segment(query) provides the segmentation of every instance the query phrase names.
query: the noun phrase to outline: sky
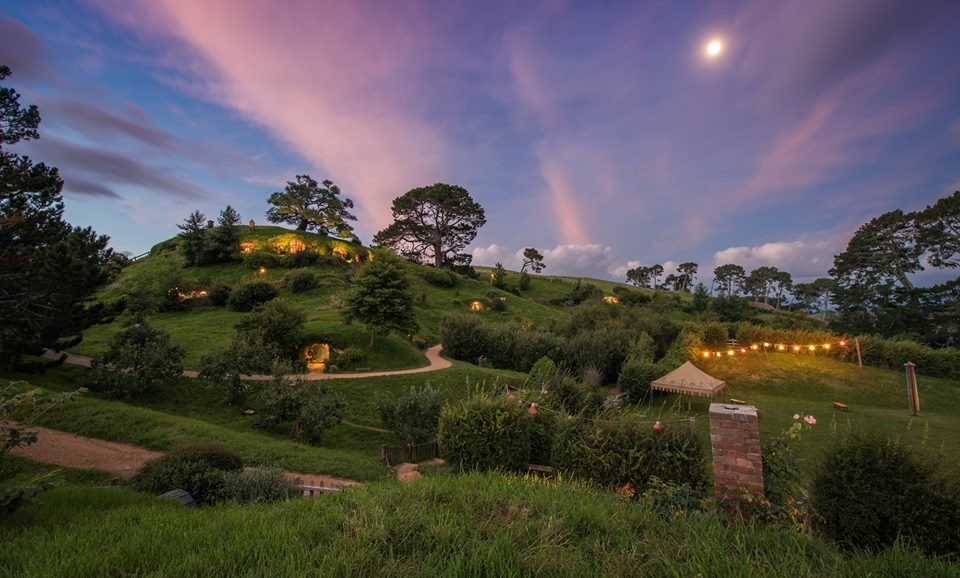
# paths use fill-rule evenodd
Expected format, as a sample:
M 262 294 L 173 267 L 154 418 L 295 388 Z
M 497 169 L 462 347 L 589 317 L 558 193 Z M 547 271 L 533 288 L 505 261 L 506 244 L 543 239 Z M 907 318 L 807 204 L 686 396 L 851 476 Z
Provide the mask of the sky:
M 300 173 L 334 181 L 356 203 L 357 233 L 365 243 L 391 220 L 390 201 L 412 188 L 444 181 L 462 186 L 485 208 L 487 222 L 469 249 L 476 263 L 519 269 L 522 248 L 537 247 L 545 254 L 546 273 L 622 279 L 632 266 L 696 261 L 704 280 L 716 264 L 776 265 L 801 280 L 824 275 L 858 226 L 889 209 L 917 210 L 960 188 L 960 76 L 955 41 L 960 22 L 960 3 L 952 0 L 826 0 L 442 2 L 436 1 L 121 0 L 31 1 L 0 0 L 0 60 L 14 71 L 3 83 L 20 91 L 22 102 L 40 106 L 41 139 L 17 145 L 18 150 L 61 169 L 68 220 L 110 236 L 113 248 L 137 255 L 177 232 L 176 225 L 197 208 L 212 218 L 229 203 L 245 218 L 265 223 L 266 198 Z M 712 39 L 723 47 L 713 58 L 705 50 Z

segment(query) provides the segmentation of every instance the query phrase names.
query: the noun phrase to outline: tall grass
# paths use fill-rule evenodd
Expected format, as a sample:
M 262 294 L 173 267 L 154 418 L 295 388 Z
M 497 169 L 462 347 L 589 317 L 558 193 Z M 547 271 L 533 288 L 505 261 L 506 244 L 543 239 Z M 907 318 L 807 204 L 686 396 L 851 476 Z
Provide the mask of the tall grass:
M 381 484 L 314 499 L 264 506 L 223 505 L 207 509 L 183 510 L 178 504 L 119 489 L 62 488 L 50 492 L 0 525 L 0 574 L 13 577 L 141 575 L 186 576 L 681 576 L 935 576 L 957 573 L 960 569 L 898 547 L 879 556 L 864 553 L 845 556 L 828 543 L 792 532 L 742 524 L 727 524 L 715 517 L 660 519 L 639 502 L 621 502 L 616 496 L 568 483 L 554 485 L 532 484 L 519 478 L 476 474 L 425 478 L 412 485 Z

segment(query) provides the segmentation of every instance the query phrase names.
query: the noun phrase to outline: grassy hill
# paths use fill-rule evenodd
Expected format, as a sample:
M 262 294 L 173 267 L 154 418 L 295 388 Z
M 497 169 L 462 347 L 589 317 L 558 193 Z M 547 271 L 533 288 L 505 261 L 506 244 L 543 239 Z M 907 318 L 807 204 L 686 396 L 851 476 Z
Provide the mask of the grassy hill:
M 196 576 L 721 576 L 956 576 L 957 567 L 897 547 L 881 554 L 843 553 L 835 546 L 803 534 L 751 524 L 727 524 L 716 516 L 662 519 L 643 502 L 624 502 L 614 495 L 572 483 L 548 484 L 505 475 L 430 476 L 410 485 L 382 483 L 316 499 L 261 506 L 224 505 L 201 510 L 186 510 L 174 502 L 118 488 L 63 487 L 47 493 L 0 525 L 0 574 L 31 577 L 130 575 Z

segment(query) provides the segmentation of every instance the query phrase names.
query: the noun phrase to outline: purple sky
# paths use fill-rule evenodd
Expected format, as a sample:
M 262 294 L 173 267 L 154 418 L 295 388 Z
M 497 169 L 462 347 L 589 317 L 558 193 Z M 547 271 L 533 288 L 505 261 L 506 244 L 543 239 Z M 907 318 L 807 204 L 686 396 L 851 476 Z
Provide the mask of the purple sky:
M 528 245 L 544 250 L 548 273 L 617 277 L 636 264 L 699 262 L 702 272 L 724 262 L 779 266 L 800 278 L 823 275 L 858 225 L 891 208 L 918 209 L 960 187 L 960 67 L 956 62 L 956 33 L 960 26 L 960 2 L 874 0 L 591 2 L 289 2 L 242 0 L 92 0 L 88 2 L 36 1 L 0 6 L 0 58 L 15 74 L 5 81 L 42 109 L 41 140 L 20 147 L 34 158 L 59 166 L 64 177 L 69 219 L 112 236 L 115 248 L 139 253 L 176 232 L 176 224 L 195 208 L 212 216 L 228 202 L 259 222 L 265 222 L 266 197 L 300 172 L 334 180 L 357 203 L 358 233 L 365 242 L 389 220 L 389 201 L 412 187 L 443 181 L 464 185 L 486 209 L 488 221 L 472 249 L 477 263 L 518 267 L 518 253 Z M 720 38 L 725 48 L 715 60 L 704 55 L 709 39 Z

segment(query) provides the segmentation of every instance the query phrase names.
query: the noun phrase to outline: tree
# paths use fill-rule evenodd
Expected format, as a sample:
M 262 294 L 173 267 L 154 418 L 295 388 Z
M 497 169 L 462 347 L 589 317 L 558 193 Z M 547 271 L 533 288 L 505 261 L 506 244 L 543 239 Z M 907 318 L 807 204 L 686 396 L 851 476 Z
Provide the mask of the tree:
M 779 273 L 778 268 L 766 266 L 761 266 L 751 272 L 745 280 L 744 285 L 745 290 L 753 297 L 755 302 L 759 302 L 761 298 L 766 305 L 769 294 L 772 286 Z
M 108 237 L 98 235 L 90 228 L 73 227 L 63 220 L 62 180 L 57 169 L 5 150 L 2 146 L 38 138 L 39 112 L 35 106 L 20 107 L 18 93 L 12 89 L 0 86 L 0 365 L 15 364 L 23 353 L 38 353 L 45 347 L 61 348 L 70 344 L 61 339 L 69 336 L 76 342 L 81 331 L 103 315 L 103 307 L 86 307 L 87 300 L 110 278 L 105 265 L 114 252 L 107 248 Z M 10 74 L 10 68 L 0 65 L 0 81 Z
M 381 250 L 375 253 L 374 258 L 363 265 L 354 276 L 351 287 L 346 296 L 346 305 L 343 311 L 345 317 L 358 320 L 367 326 L 371 333 L 370 345 L 373 346 L 376 334 L 385 334 L 392 330 L 407 332 L 415 331 L 417 327 L 413 296 L 410 291 L 410 282 L 404 270 L 403 262 L 389 251 Z
M 443 392 L 433 389 L 429 384 L 421 388 L 411 386 L 407 392 L 399 396 L 394 395 L 380 398 L 376 404 L 376 409 L 384 425 L 409 442 L 416 443 L 421 443 L 429 441 L 435 437 L 440 415 L 444 400 Z
M 923 253 L 923 245 L 917 242 L 918 235 L 915 222 L 912 214 L 905 214 L 900 210 L 895 210 L 877 217 L 860 227 L 852 237 L 845 251 L 835 257 L 831 274 L 843 288 L 852 285 L 876 286 L 896 283 L 909 292 L 915 288 L 907 275 L 924 269 L 918 260 Z
M 627 281 L 638 287 L 642 286 L 645 287 L 650 283 L 650 272 L 648 267 L 639 266 L 635 268 L 629 269 L 626 274 Z
M 659 279 L 661 275 L 663 275 L 664 270 L 662 265 L 656 264 L 649 267 L 649 271 L 651 286 L 651 288 L 655 288 L 658 284 Z
M 353 237 L 353 228 L 347 221 L 355 221 L 356 217 L 348 211 L 354 207 L 353 200 L 340 196 L 341 190 L 330 180 L 322 180 L 322 185 L 308 175 L 296 175 L 296 181 L 288 181 L 283 192 L 273 192 L 267 201 L 272 206 L 267 213 L 267 217 L 270 222 L 295 224 L 299 231 L 315 230 L 322 235 L 332 235 L 345 239 Z
M 94 358 L 85 379 L 90 389 L 104 392 L 112 396 L 130 399 L 160 390 L 181 376 L 183 370 L 182 361 L 186 353 L 185 349 L 172 344 L 169 334 L 152 326 L 143 319 L 133 322 L 113 337 L 105 353 Z
M 745 280 L 746 274 L 742 266 L 734 264 L 725 264 L 714 268 L 714 281 L 721 296 L 729 296 L 736 295 Z
M 928 253 L 927 261 L 932 266 L 940 268 L 955 268 L 960 267 L 960 190 L 952 195 L 938 200 L 933 206 L 929 206 L 917 215 L 921 245 Z
M 523 254 L 524 261 L 521 270 L 523 274 L 529 265 L 533 272 L 538 274 L 541 273 L 545 266 L 543 262 L 544 256 L 535 248 L 525 248 Z
M 238 260 L 240 235 L 238 228 L 241 222 L 240 214 L 229 205 L 218 214 L 217 227 L 207 233 L 206 251 L 207 261 L 220 263 Z
M 771 282 L 772 288 L 775 294 L 775 300 L 777 309 L 781 309 L 781 304 L 784 292 L 789 290 L 793 287 L 792 278 L 789 272 L 777 270 L 773 276 Z
M 682 282 L 680 276 L 671 273 L 666 276 L 662 285 L 657 288 L 663 288 L 674 291 L 681 291 L 682 286 Z
M 503 289 L 505 285 L 506 275 L 506 271 L 501 262 L 497 262 L 491 274 L 491 285 L 498 288 Z
M 690 292 L 696 279 L 698 264 L 693 262 L 686 262 L 678 265 L 677 271 L 678 281 L 676 291 Z
M 708 292 L 704 284 L 702 282 L 697 284 L 694 294 L 693 307 L 695 311 L 700 312 L 706 311 L 709 306 Z
M 183 254 L 187 266 L 192 266 L 197 264 L 204 249 L 207 234 L 206 223 L 206 216 L 198 210 L 192 213 L 186 218 L 182 224 L 176 226 L 182 231 L 178 235 L 180 242 L 180 248 Z
M 394 248 L 397 253 L 414 262 L 432 265 L 437 268 L 452 267 L 470 256 L 459 253 L 476 237 L 477 232 L 486 222 L 483 208 L 473 200 L 465 188 L 454 185 L 439 183 L 431 186 L 412 189 L 392 202 L 393 223 L 375 235 L 373 241 L 377 246 Z

